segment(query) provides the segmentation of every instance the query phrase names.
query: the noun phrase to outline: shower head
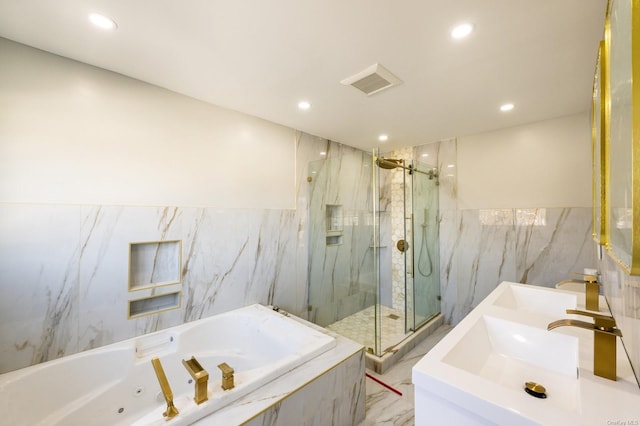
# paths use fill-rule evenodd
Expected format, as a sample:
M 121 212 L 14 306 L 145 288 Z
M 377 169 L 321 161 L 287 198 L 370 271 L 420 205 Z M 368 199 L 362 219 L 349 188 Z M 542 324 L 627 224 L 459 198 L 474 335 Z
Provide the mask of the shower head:
M 394 169 L 402 164 L 402 160 L 398 159 L 389 159 L 381 157 L 376 158 L 376 163 L 380 168 L 387 169 Z

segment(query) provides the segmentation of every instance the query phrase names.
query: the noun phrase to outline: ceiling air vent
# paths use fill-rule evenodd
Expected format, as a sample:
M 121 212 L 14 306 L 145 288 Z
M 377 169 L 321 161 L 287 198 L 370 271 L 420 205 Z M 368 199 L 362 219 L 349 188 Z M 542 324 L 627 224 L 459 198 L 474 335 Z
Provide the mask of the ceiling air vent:
M 402 81 L 388 70 L 380 64 L 377 63 L 370 66 L 364 70 L 352 76 L 341 81 L 342 84 L 352 86 L 368 95 L 372 95 L 390 87 L 400 84 Z

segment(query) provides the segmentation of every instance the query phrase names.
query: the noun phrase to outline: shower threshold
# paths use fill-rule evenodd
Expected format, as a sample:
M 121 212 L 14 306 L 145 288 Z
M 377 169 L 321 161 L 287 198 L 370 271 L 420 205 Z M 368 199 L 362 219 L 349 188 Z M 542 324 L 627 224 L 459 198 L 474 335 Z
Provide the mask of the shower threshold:
M 372 349 L 375 345 L 375 307 L 371 306 L 325 327 L 367 347 L 367 351 L 365 359 L 366 367 L 381 375 L 399 359 L 436 330 L 445 321 L 440 313 L 432 317 L 415 331 L 405 333 L 404 324 L 404 313 L 383 305 L 378 305 L 382 319 L 381 347 L 384 348 L 383 353 L 379 356 L 374 355 Z

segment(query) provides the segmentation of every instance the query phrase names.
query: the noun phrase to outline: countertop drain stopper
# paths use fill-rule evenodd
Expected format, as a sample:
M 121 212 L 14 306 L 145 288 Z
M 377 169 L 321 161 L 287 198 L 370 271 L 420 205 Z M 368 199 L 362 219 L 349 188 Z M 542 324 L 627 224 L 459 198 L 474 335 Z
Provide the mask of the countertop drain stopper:
M 529 381 L 525 383 L 525 387 L 524 388 L 525 392 L 537 398 L 543 398 L 541 399 L 547 398 L 546 389 L 544 386 L 538 383 L 530 381 Z

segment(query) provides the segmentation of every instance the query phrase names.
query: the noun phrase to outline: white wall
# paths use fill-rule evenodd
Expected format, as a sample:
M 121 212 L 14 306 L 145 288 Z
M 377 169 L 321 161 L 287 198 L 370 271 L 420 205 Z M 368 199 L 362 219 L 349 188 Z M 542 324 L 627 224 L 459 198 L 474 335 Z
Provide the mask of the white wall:
M 217 107 L 114 73 L 57 56 L 0 38 L 0 202 L 27 203 L 202 206 L 232 208 L 295 208 L 295 131 L 254 117 Z
M 592 203 L 591 180 L 591 129 L 588 114 L 580 114 L 482 134 L 459 138 L 457 147 L 458 209 L 565 207 L 590 207 Z

